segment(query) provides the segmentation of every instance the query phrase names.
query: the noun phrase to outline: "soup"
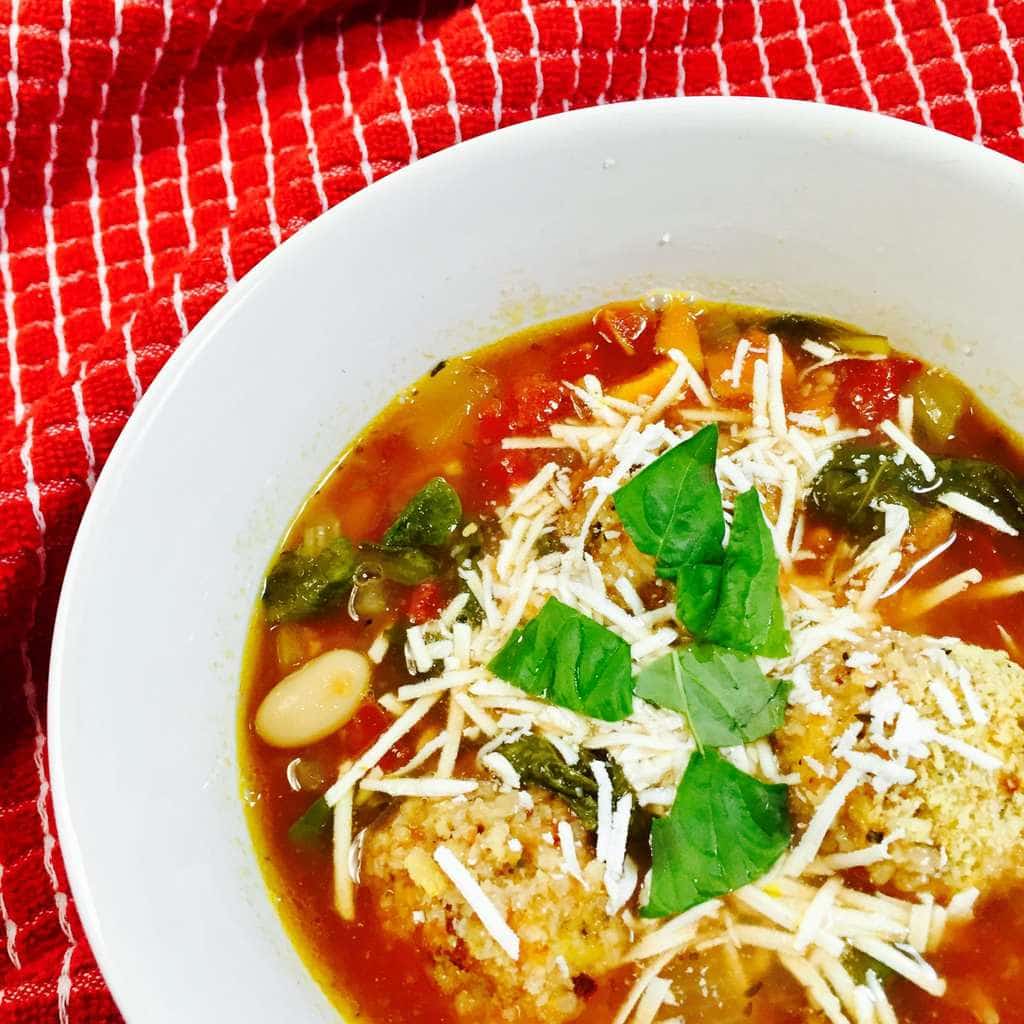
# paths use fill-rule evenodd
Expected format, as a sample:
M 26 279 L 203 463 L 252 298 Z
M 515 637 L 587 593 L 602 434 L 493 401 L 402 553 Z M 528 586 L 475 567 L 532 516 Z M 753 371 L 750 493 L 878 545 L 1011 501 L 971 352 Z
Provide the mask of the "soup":
M 439 365 L 387 407 L 337 462 L 291 524 L 253 619 L 241 704 L 243 792 L 268 884 L 299 950 L 342 1013 L 376 1022 L 799 1022 L 1018 1021 L 1024 935 L 1017 894 L 1024 881 L 1024 491 L 1017 442 L 952 375 L 892 350 L 887 338 L 829 320 L 659 293 L 544 326 Z

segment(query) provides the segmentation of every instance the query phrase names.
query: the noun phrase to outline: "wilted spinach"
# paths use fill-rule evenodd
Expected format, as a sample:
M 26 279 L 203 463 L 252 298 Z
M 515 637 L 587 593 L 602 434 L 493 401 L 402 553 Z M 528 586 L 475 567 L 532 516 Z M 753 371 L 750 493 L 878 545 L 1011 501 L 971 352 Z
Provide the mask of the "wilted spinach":
M 293 551 L 282 552 L 266 580 L 263 595 L 264 610 L 268 621 L 272 625 L 309 616 L 339 606 L 350 589 L 359 560 L 357 549 L 344 538 L 336 538 L 315 556 L 305 556 Z
M 879 536 L 884 530 L 884 504 L 900 505 L 907 509 L 913 520 L 938 503 L 940 496 L 953 492 L 960 493 L 988 507 L 1016 529 L 1024 532 L 1024 485 L 1005 468 L 985 461 L 965 458 L 935 458 L 936 477 L 929 482 L 917 464 L 908 459 L 898 462 L 899 448 L 847 444 L 836 447 L 832 458 L 812 481 L 808 503 L 821 517 L 842 527 L 856 537 L 867 539 Z
M 497 751 L 511 763 L 525 785 L 535 785 L 561 796 L 588 830 L 596 830 L 598 822 L 597 799 L 598 788 L 592 769 L 595 758 L 585 750 L 580 750 L 578 763 L 569 765 L 554 746 L 546 738 L 533 734 L 528 734 L 500 746 Z M 613 759 L 605 762 L 612 785 L 613 797 L 616 802 L 631 790 L 619 765 Z M 630 828 L 632 833 L 639 834 L 645 832 L 646 818 L 634 799 Z

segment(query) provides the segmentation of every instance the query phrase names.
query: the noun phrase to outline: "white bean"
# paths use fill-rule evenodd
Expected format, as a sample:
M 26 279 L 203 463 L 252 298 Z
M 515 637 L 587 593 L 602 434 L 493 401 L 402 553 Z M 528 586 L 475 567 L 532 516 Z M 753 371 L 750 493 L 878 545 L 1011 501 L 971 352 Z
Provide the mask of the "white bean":
M 270 691 L 261 703 L 255 717 L 255 731 L 267 744 L 282 748 L 300 747 L 324 738 L 344 725 L 356 711 L 368 689 L 371 671 L 370 661 L 362 654 L 351 650 L 335 650 L 321 654 L 287 676 Z

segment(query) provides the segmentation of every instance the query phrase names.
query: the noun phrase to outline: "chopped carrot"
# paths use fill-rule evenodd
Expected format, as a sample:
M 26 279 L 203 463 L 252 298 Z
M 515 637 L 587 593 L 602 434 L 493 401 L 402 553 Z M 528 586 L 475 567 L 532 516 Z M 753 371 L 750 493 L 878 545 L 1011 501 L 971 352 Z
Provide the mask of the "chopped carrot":
M 766 358 L 769 337 L 760 329 L 750 328 L 743 335 L 750 345 L 740 365 L 739 379 L 734 381 L 732 375 L 739 343 L 709 350 L 705 357 L 708 380 L 713 394 L 719 401 L 729 405 L 747 404 L 752 400 L 754 367 L 757 360 Z M 782 375 L 783 387 L 788 393 L 796 381 L 796 370 L 792 359 L 783 346 L 783 364 Z
M 666 359 L 660 361 L 643 373 L 609 389 L 608 394 L 614 397 L 627 401 L 635 402 L 640 395 L 656 396 L 670 379 L 676 368 L 676 364 L 672 360 Z
M 705 361 L 698 330 L 688 304 L 681 299 L 673 299 L 662 313 L 654 341 L 655 351 L 665 353 L 673 349 L 680 350 L 699 373 L 704 373 Z

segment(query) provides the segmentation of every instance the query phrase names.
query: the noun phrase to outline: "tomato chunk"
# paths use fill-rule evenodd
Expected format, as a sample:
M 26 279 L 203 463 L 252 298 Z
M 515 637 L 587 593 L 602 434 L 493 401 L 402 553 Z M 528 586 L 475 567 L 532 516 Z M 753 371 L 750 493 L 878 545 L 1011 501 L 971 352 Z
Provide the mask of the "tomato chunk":
M 385 731 L 394 721 L 376 702 L 369 702 L 362 705 L 340 733 L 343 757 L 354 759 L 365 752 Z M 382 758 L 380 764 L 384 771 L 391 771 L 401 766 L 412 756 L 412 750 L 404 739 L 397 742 Z
M 899 395 L 910 380 L 918 374 L 922 367 L 918 361 L 910 359 L 884 359 L 880 360 L 845 360 L 835 365 L 838 384 L 835 400 L 837 409 L 845 419 L 858 425 L 873 427 L 886 419 L 896 419 Z
M 444 588 L 441 583 L 435 580 L 426 580 L 413 588 L 409 595 L 406 607 L 406 612 L 410 621 L 415 624 L 420 624 L 436 619 L 447 603 L 447 599 Z

